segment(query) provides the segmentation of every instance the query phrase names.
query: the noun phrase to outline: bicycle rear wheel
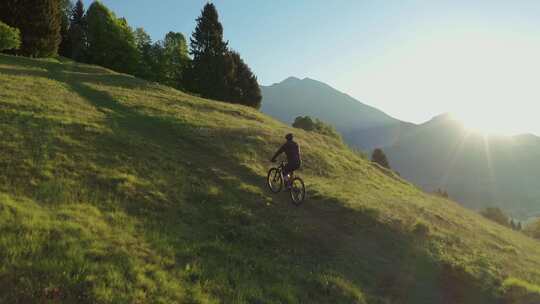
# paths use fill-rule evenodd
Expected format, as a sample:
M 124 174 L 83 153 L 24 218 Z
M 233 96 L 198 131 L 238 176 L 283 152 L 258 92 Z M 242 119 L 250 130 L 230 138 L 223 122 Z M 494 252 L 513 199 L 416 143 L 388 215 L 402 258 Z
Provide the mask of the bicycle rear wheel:
M 304 183 L 302 179 L 298 177 L 294 177 L 292 181 L 291 182 L 291 186 L 290 193 L 293 204 L 297 206 L 299 206 L 304 200 L 306 195 L 305 192 L 305 187 Z
M 283 184 L 282 175 L 281 177 L 280 171 L 276 168 L 271 168 L 268 173 L 267 178 L 267 185 L 270 191 L 274 193 L 277 193 L 281 191 Z

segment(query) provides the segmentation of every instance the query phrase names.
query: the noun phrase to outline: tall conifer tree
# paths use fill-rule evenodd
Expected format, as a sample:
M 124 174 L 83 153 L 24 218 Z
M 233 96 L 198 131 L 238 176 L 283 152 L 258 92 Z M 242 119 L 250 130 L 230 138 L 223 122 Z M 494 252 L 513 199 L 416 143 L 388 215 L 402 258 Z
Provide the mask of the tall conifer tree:
M 70 15 L 69 38 L 71 47 L 69 57 L 77 61 L 84 61 L 86 55 L 87 39 L 86 35 L 87 29 L 84 6 L 83 2 L 80 0 L 78 0 L 72 10 Z
M 59 0 L 60 4 L 61 24 L 61 28 L 60 32 L 61 36 L 61 40 L 58 51 L 58 54 L 65 57 L 71 57 L 71 41 L 69 36 L 70 20 L 73 8 L 73 3 L 69 0 Z
M 193 65 L 189 75 L 190 81 L 189 89 L 206 97 L 216 99 L 223 100 L 228 96 L 226 81 L 227 68 L 226 63 L 226 56 L 228 49 L 227 42 L 223 41 L 223 28 L 219 20 L 218 12 L 213 4 L 207 3 L 202 10 L 201 16 L 196 19 L 197 24 L 190 40 L 190 52 L 193 56 Z
M 17 53 L 28 56 L 35 57 L 47 57 L 56 55 L 61 40 L 61 36 L 60 32 L 61 28 L 61 7 L 60 0 L 2 0 L 0 3 L 0 20 L 13 27 L 18 28 L 21 32 L 22 45 L 20 49 Z
M 261 104 L 262 97 L 259 85 L 256 77 L 252 72 L 248 65 L 245 63 L 237 52 L 232 51 L 228 53 L 229 65 L 231 66 L 229 74 L 230 78 L 227 84 L 229 88 L 229 94 L 228 98 L 231 102 L 245 105 L 259 109 Z

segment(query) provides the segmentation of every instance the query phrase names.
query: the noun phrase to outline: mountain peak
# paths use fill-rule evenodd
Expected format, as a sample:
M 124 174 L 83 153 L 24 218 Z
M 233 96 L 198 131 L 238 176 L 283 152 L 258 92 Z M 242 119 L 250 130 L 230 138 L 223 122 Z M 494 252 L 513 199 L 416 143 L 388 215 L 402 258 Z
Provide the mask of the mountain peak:
M 305 88 L 310 87 L 308 88 L 312 88 L 314 87 L 320 89 L 322 88 L 327 89 L 334 91 L 336 91 L 336 90 L 327 84 L 323 82 L 307 77 L 306 77 L 302 79 L 294 76 L 290 76 L 282 81 L 271 85 L 272 86 L 292 87 L 301 86 Z
M 431 119 L 423 124 L 424 125 L 443 124 L 447 124 L 448 123 L 461 125 L 462 124 L 453 114 L 449 113 L 445 113 L 435 116 Z
M 292 76 L 289 77 L 278 83 L 278 84 L 295 83 L 302 81 L 300 80 L 302 79 Z
M 444 121 L 453 120 L 455 119 L 451 113 L 443 113 L 441 114 L 436 116 L 431 119 L 431 121 Z

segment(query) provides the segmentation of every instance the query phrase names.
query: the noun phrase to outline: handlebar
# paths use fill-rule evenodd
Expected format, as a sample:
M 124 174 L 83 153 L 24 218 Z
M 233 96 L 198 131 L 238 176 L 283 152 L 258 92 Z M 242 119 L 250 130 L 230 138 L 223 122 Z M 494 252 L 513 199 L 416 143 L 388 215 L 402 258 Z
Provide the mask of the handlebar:
M 280 167 L 284 167 L 287 163 L 288 162 L 284 160 L 280 160 L 279 163 L 278 167 L 277 165 L 278 169 Z M 277 161 L 274 161 L 275 164 Z

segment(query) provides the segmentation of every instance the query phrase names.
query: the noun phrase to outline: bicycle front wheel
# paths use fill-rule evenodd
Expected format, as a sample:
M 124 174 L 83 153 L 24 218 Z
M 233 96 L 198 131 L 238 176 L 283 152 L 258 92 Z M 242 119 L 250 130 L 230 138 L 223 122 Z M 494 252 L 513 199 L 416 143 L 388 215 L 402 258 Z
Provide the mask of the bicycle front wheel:
M 282 175 L 281 177 L 280 171 L 276 168 L 271 168 L 268 173 L 267 178 L 267 185 L 270 191 L 274 193 L 277 193 L 281 191 L 283 184 Z
M 296 206 L 299 206 L 304 200 L 306 195 L 305 192 L 305 187 L 304 183 L 302 179 L 298 177 L 294 177 L 291 183 L 291 186 L 290 193 L 292 201 Z

